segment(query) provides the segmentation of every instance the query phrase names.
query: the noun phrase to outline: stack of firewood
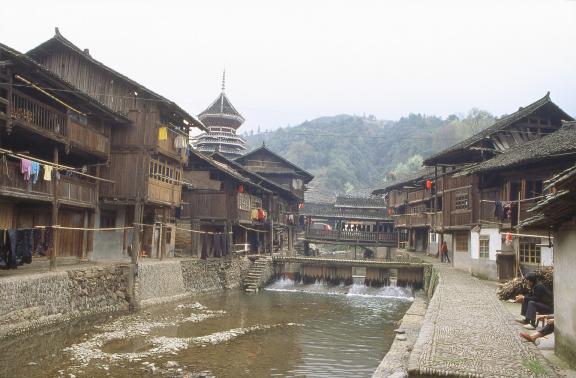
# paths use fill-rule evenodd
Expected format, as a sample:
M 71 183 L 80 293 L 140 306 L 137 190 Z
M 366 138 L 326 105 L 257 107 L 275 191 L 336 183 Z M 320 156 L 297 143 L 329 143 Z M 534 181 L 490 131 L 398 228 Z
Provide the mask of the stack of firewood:
M 526 294 L 528 292 L 527 281 L 522 278 L 516 278 L 506 282 L 502 284 L 498 293 L 499 298 L 502 300 L 514 299 L 516 295 L 522 294 Z M 552 291 L 553 287 L 553 267 L 543 267 L 545 268 L 538 269 L 532 272 L 538 276 L 539 281 Z

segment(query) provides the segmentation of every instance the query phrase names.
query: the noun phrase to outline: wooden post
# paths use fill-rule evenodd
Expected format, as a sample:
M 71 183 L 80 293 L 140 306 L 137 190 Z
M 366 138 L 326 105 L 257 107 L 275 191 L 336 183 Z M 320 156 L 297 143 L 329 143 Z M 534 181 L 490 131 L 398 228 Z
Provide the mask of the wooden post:
M 520 264 L 520 250 L 519 252 L 520 244 L 520 237 L 517 237 L 516 240 L 515 246 L 516 254 L 515 252 L 516 258 L 516 262 L 515 277 L 521 277 L 522 275 Z M 520 223 L 521 201 L 521 191 L 518 192 L 517 209 L 517 218 L 516 233 L 520 233 Z
M 159 251 L 159 258 L 160 260 L 164 260 L 166 251 L 166 247 L 165 238 L 166 228 L 162 222 L 160 222 L 159 241 L 159 247 L 158 245 Z
M 57 168 L 53 169 L 52 186 L 53 195 L 52 208 L 52 226 L 57 226 L 59 222 L 58 221 L 59 214 L 58 193 L 59 188 L 58 179 L 59 174 Z M 58 253 L 59 243 L 59 230 L 57 227 L 53 227 L 53 245 L 52 252 L 50 258 L 50 270 L 56 270 L 56 254 Z M 53 161 L 56 166 L 59 164 L 59 151 L 57 146 L 55 146 L 53 152 Z
M 82 254 L 81 258 L 84 262 L 87 258 L 88 242 L 89 235 L 87 230 L 83 230 L 82 232 L 83 236 L 82 243 Z M 84 213 L 84 218 L 83 227 L 88 229 L 89 225 L 89 216 L 90 216 L 87 210 L 85 210 Z
M 139 306 L 136 296 L 136 287 L 135 283 L 138 269 L 138 262 L 140 251 L 140 224 L 142 221 L 142 206 L 139 194 L 135 205 L 134 218 L 132 242 L 132 248 L 130 268 L 129 267 L 128 284 L 129 309 L 133 311 L 137 310 Z
M 199 233 L 191 232 L 191 252 L 192 256 L 197 256 L 200 243 L 200 237 L 201 237 Z M 194 230 L 199 231 L 200 229 L 200 221 L 196 219 L 191 219 L 190 224 L 191 222 L 191 230 L 194 231 Z
M 273 219 L 271 219 L 270 222 L 270 253 L 272 256 L 273 252 L 274 239 L 273 226 Z
M 7 94 L 6 99 L 8 103 L 6 107 L 7 114 L 6 123 L 7 134 L 10 135 L 12 130 L 12 119 L 11 115 L 12 111 L 13 91 L 13 83 L 12 70 L 8 67 L 6 70 L 8 83 L 7 88 Z
M 226 237 L 227 248 L 226 248 L 229 253 L 230 254 L 226 257 L 231 256 L 233 248 L 233 236 L 232 231 L 233 233 L 232 221 L 228 220 L 227 219 L 225 227 Z

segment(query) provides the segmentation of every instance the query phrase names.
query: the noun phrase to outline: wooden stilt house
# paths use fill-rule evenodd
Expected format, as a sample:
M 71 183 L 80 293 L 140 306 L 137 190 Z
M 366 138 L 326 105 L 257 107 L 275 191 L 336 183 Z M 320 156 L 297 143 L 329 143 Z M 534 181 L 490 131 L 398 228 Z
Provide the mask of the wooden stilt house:
M 29 55 L 88 95 L 131 120 L 132 128 L 112 128 L 109 164 L 102 168 L 102 175 L 115 183 L 102 185 L 100 189 L 101 210 L 96 225 L 118 226 L 131 225 L 134 221 L 144 224 L 141 255 L 157 257 L 162 256 L 174 248 L 173 223 L 175 210 L 181 206 L 182 172 L 187 159 L 186 153 L 190 127 L 205 129 L 202 123 L 171 101 L 93 58 L 88 49 L 82 50 L 65 38 L 56 30 L 55 36 L 28 52 Z M 106 256 L 108 248 L 102 248 L 99 256 Z
M 129 119 L 81 91 L 29 57 L 0 43 L 0 230 L 34 230 L 34 239 L 32 247 L 34 255 L 87 258 L 92 254 L 94 233 L 82 228 L 93 228 L 99 209 L 99 192 L 104 183 L 113 184 L 102 179 L 102 168 L 110 157 L 110 141 L 113 129 L 126 133 L 131 127 Z M 42 228 L 56 225 L 68 228 L 54 231 Z

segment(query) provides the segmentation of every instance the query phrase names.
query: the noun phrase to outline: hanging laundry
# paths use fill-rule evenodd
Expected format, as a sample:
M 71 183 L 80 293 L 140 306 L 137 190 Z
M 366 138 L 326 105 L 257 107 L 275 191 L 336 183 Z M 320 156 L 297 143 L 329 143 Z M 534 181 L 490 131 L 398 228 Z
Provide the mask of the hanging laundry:
M 32 161 L 31 164 L 30 176 L 32 180 L 33 184 L 35 184 L 37 183 L 40 171 L 40 165 L 38 162 Z
M 494 205 L 494 217 L 498 219 L 502 219 L 503 217 L 503 209 L 502 202 L 498 201 L 496 201 Z
M 48 165 L 43 165 L 44 172 L 43 176 L 43 180 L 47 181 L 51 181 L 53 167 Z
M 217 233 L 213 234 L 213 243 L 214 257 L 221 257 L 222 255 L 221 235 L 220 233 Z
M 223 233 L 219 236 L 221 236 L 222 257 L 224 257 L 228 255 L 229 254 L 228 247 L 228 241 L 227 234 L 225 233 Z
M 0 269 L 7 269 L 8 267 L 8 246 L 6 242 L 7 237 L 6 234 L 6 230 L 0 230 Z
M 206 260 L 208 255 L 208 236 L 207 234 L 203 234 L 202 237 L 202 242 L 201 255 L 201 259 Z
M 31 180 L 30 179 L 31 171 L 31 161 L 26 159 L 21 159 L 21 172 L 24 176 L 24 180 L 27 181 Z
M 169 139 L 168 138 L 167 132 L 167 127 L 160 127 L 158 133 L 158 140 L 160 141 Z
M 179 135 L 175 138 L 174 143 L 174 147 L 178 149 L 183 149 L 187 147 L 187 142 L 185 137 L 181 135 Z
M 258 218 L 259 210 L 257 209 L 252 209 L 251 212 L 251 219 L 254 220 L 258 220 Z

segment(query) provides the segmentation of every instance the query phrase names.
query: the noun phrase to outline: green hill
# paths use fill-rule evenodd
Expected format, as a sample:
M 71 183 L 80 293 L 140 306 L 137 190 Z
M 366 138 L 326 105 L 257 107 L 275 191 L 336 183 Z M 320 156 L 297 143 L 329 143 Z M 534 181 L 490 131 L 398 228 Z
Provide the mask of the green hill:
M 310 195 L 327 197 L 339 193 L 366 193 L 372 188 L 383 186 L 390 179 L 397 179 L 410 174 L 419 168 L 422 159 L 460 141 L 492 123 L 495 119 L 489 113 L 474 109 L 465 117 L 452 115 L 446 119 L 418 114 L 412 114 L 397 121 L 384 121 L 369 117 L 342 115 L 318 118 L 292 127 L 280 128 L 275 131 L 245 135 L 250 149 L 259 146 L 264 142 L 267 147 L 317 176 L 311 184 Z

